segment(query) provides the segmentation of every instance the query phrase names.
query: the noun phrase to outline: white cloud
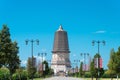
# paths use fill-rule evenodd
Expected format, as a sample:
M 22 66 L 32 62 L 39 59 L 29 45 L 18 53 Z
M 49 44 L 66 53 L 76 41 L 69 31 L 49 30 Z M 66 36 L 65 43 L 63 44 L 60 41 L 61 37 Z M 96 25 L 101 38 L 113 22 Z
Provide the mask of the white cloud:
M 22 65 L 26 65 L 27 64 L 27 60 L 22 60 L 21 63 Z
M 74 58 L 76 55 L 77 54 L 73 54 Z
M 94 33 L 98 34 L 102 34 L 107 32 L 104 30 L 100 30 L 95 32 Z

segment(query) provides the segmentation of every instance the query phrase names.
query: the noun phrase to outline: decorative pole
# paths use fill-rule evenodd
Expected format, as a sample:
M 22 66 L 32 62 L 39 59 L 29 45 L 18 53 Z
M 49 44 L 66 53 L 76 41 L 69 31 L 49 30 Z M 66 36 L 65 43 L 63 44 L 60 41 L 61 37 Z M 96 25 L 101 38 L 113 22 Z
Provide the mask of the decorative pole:
M 34 65 L 33 64 L 33 58 L 34 60 L 33 53 L 33 44 L 36 40 L 37 45 L 39 45 L 39 40 L 37 40 L 39 39 L 35 40 L 31 39 L 33 40 L 25 40 L 27 46 L 29 41 L 30 43 L 31 41 L 31 60 L 32 66 L 31 67 L 32 69 Z M 33 80 L 33 73 L 32 75 L 32 80 Z
M 105 45 L 105 41 L 104 40 L 102 41 L 97 40 L 99 41 L 97 41 L 93 40 L 92 43 L 93 47 L 96 42 L 98 45 L 98 55 L 100 55 L 100 50 L 99 52 L 100 47 L 100 43 L 104 43 L 102 44 Z M 99 57 L 101 56 L 98 56 L 98 61 L 97 59 L 98 63 L 98 67 L 97 65 L 98 69 L 98 79 L 96 78 L 98 80 L 99 80 L 100 71 L 99 73 L 100 66 Z
M 42 62 L 42 76 L 43 74 L 43 68 L 46 66 L 43 66 L 43 56 L 46 56 L 48 54 L 46 53 L 38 53 L 38 55 L 41 55 L 42 59 L 41 64 Z
M 89 56 L 89 53 L 80 53 L 81 56 L 84 55 L 84 63 L 83 61 L 84 67 L 84 71 L 86 71 L 86 56 Z

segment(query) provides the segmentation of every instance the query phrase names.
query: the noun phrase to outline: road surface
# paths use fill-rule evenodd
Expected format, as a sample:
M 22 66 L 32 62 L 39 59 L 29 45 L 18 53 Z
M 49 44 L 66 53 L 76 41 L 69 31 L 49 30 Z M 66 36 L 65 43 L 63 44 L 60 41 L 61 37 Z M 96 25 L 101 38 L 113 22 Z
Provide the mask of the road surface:
M 42 79 L 45 80 L 85 80 L 80 78 L 69 77 L 57 76 L 59 77 L 54 77 Z

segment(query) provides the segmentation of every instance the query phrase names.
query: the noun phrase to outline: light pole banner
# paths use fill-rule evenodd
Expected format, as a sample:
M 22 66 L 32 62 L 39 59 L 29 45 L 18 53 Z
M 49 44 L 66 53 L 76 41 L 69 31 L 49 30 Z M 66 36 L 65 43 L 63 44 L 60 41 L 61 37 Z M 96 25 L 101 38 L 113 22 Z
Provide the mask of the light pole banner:
M 98 58 L 95 58 L 94 60 L 94 64 L 95 68 L 98 68 Z
M 101 69 L 102 67 L 102 58 L 100 58 L 99 61 L 100 65 L 99 65 Z
M 43 64 L 43 71 L 45 71 L 45 64 Z

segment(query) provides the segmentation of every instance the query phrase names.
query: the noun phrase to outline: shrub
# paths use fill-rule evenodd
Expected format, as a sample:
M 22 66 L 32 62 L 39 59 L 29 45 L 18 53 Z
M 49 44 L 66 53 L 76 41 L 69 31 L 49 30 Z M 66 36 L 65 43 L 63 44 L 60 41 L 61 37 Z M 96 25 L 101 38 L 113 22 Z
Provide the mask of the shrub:
M 40 75 L 37 71 L 34 76 L 34 78 L 39 78 L 40 76 Z
M 16 74 L 15 72 L 12 76 L 12 80 L 27 80 L 28 76 L 27 71 L 23 70 L 16 70 Z
M 90 72 L 85 72 L 84 77 L 86 78 L 90 78 L 91 76 Z
M 2 67 L 1 69 L 0 67 L 0 80 L 8 79 L 6 80 L 8 80 L 10 76 L 10 72 L 9 71 L 6 67 Z

